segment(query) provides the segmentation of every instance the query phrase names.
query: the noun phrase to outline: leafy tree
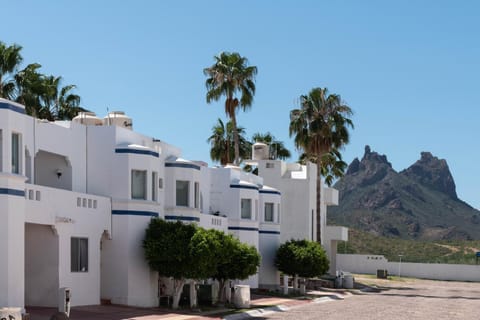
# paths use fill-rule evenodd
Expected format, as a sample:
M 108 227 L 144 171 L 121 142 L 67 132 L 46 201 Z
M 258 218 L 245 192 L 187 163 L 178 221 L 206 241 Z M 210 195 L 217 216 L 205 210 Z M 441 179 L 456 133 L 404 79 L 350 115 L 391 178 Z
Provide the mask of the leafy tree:
M 249 66 L 247 58 L 243 57 L 238 53 L 233 53 L 223 52 L 214 57 L 215 63 L 210 67 L 204 69 L 204 74 L 208 77 L 206 81 L 207 92 L 206 97 L 207 104 L 218 100 L 225 95 L 225 111 L 227 116 L 231 119 L 233 132 L 234 144 L 234 164 L 239 166 L 240 160 L 240 140 L 237 126 L 236 113 L 239 107 L 244 111 L 252 105 L 255 92 L 255 87 L 254 78 L 257 73 L 257 67 L 253 66 Z M 236 97 L 240 94 L 240 100 Z
M 270 159 L 278 159 L 285 160 L 290 158 L 291 154 L 289 150 L 285 147 L 283 142 L 275 139 L 275 137 L 269 132 L 263 134 L 261 133 L 255 133 L 252 137 L 253 143 L 259 142 L 269 145 L 269 150 L 270 156 L 269 154 Z
M 184 224 L 180 222 L 167 222 L 161 219 L 152 219 L 147 229 L 143 245 L 146 259 L 150 267 L 161 275 L 167 277 L 173 278 L 174 284 L 174 291 L 172 307 L 177 310 L 184 285 L 187 279 L 196 279 L 205 270 L 202 262 L 200 268 L 196 268 L 199 262 L 194 259 L 199 257 L 192 253 L 192 239 L 198 230 L 195 224 Z M 201 242 L 202 234 L 195 239 L 197 243 Z
M 211 144 L 210 156 L 212 160 L 220 162 L 222 166 L 232 163 L 232 159 L 234 159 L 234 152 L 233 125 L 230 120 L 225 126 L 223 122 L 219 117 L 217 124 L 212 127 L 212 134 L 207 141 Z M 237 130 L 239 136 L 240 148 L 240 158 L 243 159 L 248 158 L 250 154 L 251 144 L 245 137 L 245 131 L 243 127 L 238 127 Z
M 184 224 L 180 222 L 168 222 L 158 219 L 152 219 L 147 229 L 143 243 L 146 259 L 150 267 L 162 276 L 174 278 L 174 295 L 172 308 L 177 309 L 186 279 L 197 280 L 211 278 L 219 279 L 224 286 L 227 279 L 245 279 L 249 276 L 256 273 L 259 265 L 260 257 L 256 249 L 240 242 L 231 236 L 217 230 L 200 228 L 193 224 Z
M 282 272 L 293 277 L 297 275 L 304 278 L 318 277 L 321 276 L 327 272 L 329 267 L 329 262 L 324 250 L 318 242 L 303 240 L 291 240 L 281 245 L 277 251 L 275 262 L 276 267 Z
M 349 142 L 349 128 L 353 128 L 353 121 L 349 118 L 353 113 L 351 108 L 342 101 L 340 95 L 328 93 L 328 89 L 324 88 L 314 88 L 306 95 L 300 96 L 300 108 L 292 110 L 290 114 L 290 123 L 289 130 L 290 136 L 294 136 L 295 146 L 304 152 L 308 158 L 312 157 L 316 157 L 317 172 L 316 208 L 317 230 L 317 241 L 321 240 L 320 234 L 321 216 L 320 212 L 321 194 L 321 187 L 322 161 L 325 155 L 333 150 L 340 150 L 343 146 Z
M 236 279 L 241 280 L 247 279 L 248 277 L 257 273 L 261 258 L 256 248 L 241 242 L 236 238 L 231 235 L 228 235 L 222 232 L 217 232 L 218 238 L 221 245 L 221 249 L 218 253 L 218 261 L 216 271 L 212 277 L 219 281 L 219 295 L 218 300 L 221 304 L 225 302 L 225 288 L 228 280 L 232 280 Z
M 4 43 L 0 41 L 0 97 L 12 100 L 14 96 L 15 84 L 14 79 L 14 75 L 16 71 L 19 67 L 23 59 L 20 53 L 22 47 L 15 44 L 8 46 Z
M 336 179 L 343 177 L 348 164 L 342 160 L 342 156 L 340 152 L 336 149 L 332 149 L 331 151 L 323 155 L 323 158 L 321 162 L 322 165 L 321 170 L 321 174 L 324 178 L 325 183 L 330 187 Z M 309 161 L 315 163 L 317 163 L 316 156 L 311 156 L 309 157 L 304 153 L 300 155 L 299 162 L 304 164 Z

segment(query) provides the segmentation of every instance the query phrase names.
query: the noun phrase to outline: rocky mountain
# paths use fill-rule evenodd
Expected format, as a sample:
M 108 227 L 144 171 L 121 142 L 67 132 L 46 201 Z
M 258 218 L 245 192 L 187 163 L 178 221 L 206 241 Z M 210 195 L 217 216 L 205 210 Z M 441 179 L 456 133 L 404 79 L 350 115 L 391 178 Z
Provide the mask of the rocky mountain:
M 354 159 L 348 168 L 344 177 L 333 186 L 340 191 L 339 207 L 329 207 L 328 214 L 328 223 L 347 226 L 366 231 L 377 235 L 410 239 L 434 240 L 447 239 L 480 239 L 480 211 L 473 208 L 457 197 L 455 183 L 445 160 L 439 159 L 428 152 L 421 152 L 421 158 L 408 168 L 400 172 L 395 171 L 385 155 L 381 155 L 366 146 L 364 155 L 362 159 Z

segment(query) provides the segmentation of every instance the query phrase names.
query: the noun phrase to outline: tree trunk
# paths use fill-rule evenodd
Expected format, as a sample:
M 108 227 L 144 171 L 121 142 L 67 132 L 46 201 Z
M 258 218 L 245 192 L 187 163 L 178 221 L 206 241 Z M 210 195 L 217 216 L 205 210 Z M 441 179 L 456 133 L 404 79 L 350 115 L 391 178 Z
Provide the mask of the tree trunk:
M 218 304 L 220 305 L 224 305 L 226 296 L 226 292 L 225 292 L 227 280 L 221 279 L 217 281 L 219 282 L 218 300 Z
M 239 156 L 240 158 L 239 151 L 239 139 L 237 127 L 236 116 L 234 111 L 231 116 L 232 125 L 233 125 L 234 145 L 234 153 L 235 157 L 234 161 L 234 165 L 238 166 L 239 164 Z
M 312 239 L 313 241 L 317 240 L 316 241 L 321 244 L 321 154 L 319 154 L 317 158 L 317 162 L 316 164 L 317 168 L 316 195 L 316 228 L 317 226 L 316 235 L 316 239 Z
M 283 293 L 286 295 L 288 295 L 288 275 L 284 274 L 283 277 Z
M 302 278 L 301 280 L 300 278 L 300 294 L 305 295 L 306 293 L 306 278 Z
M 172 309 L 178 309 L 181 296 L 185 282 L 185 279 L 181 278 L 183 279 L 174 279 L 174 291 L 172 305 Z
M 196 285 L 196 281 L 192 280 L 190 282 L 190 308 L 194 308 L 198 307 L 197 294 Z
M 298 282 L 299 278 L 298 275 L 295 275 L 293 281 L 293 289 L 295 292 L 298 291 Z

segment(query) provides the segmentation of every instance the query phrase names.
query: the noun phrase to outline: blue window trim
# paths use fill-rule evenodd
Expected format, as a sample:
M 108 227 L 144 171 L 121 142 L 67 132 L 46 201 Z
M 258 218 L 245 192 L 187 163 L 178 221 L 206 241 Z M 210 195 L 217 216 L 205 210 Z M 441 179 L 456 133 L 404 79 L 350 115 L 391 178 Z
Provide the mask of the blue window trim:
M 259 230 L 258 228 L 250 227 L 245 227 L 231 226 L 233 227 L 228 227 L 228 230 L 232 230 L 245 231 L 254 231 L 258 232 Z
M 156 212 L 146 211 L 126 210 L 112 210 L 112 215 L 125 215 L 138 216 L 142 216 L 157 217 L 160 215 Z
M 189 221 L 194 221 L 199 222 L 200 220 L 200 218 L 198 217 L 186 216 L 168 215 L 166 215 L 165 218 L 165 220 L 172 220 Z
M 25 114 L 25 109 L 22 108 L 8 103 L 2 102 L 0 102 L 0 109 L 4 109 L 13 111 L 21 114 Z
M 184 168 L 190 169 L 201 170 L 200 166 L 194 164 L 188 163 L 165 163 L 165 167 L 169 167 Z
M 20 190 L 7 188 L 0 188 L 0 194 L 16 196 L 25 197 L 25 192 L 24 190 Z
M 231 183 L 230 188 L 247 189 L 255 190 L 259 190 L 259 188 L 255 186 L 245 185 L 240 185 L 232 184 Z
M 148 155 L 153 156 L 158 158 L 159 157 L 159 153 L 153 151 L 147 150 L 142 150 L 126 148 L 116 148 L 115 151 L 115 153 L 124 154 L 137 154 Z
M 262 234 L 271 234 L 280 235 L 280 231 L 276 231 L 264 230 L 259 230 L 259 233 Z
M 266 190 L 261 190 L 258 192 L 265 194 L 275 194 L 280 195 L 282 194 L 278 191 Z

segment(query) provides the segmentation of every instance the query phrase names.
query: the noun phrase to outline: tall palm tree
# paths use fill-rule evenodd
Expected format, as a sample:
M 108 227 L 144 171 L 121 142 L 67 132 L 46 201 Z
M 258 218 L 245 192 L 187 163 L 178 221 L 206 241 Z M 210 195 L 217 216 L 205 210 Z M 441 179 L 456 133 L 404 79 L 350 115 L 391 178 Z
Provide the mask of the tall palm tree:
M 283 142 L 275 139 L 275 137 L 269 132 L 263 134 L 261 133 L 255 133 L 252 137 L 253 143 L 258 142 L 264 143 L 269 145 L 269 155 L 270 159 L 279 159 L 284 160 L 288 159 L 291 155 L 290 151 L 285 147 Z
M 4 43 L 0 41 L 0 97 L 8 99 L 13 99 L 15 89 L 14 74 L 23 60 L 23 59 L 20 53 L 22 47 L 15 44 L 8 46 Z
M 239 135 L 237 127 L 236 113 L 239 107 L 244 111 L 252 105 L 255 92 L 255 86 L 254 79 L 257 72 L 257 67 L 253 66 L 248 66 L 248 62 L 247 58 L 243 57 L 238 53 L 233 53 L 223 52 L 214 57 L 215 63 L 210 67 L 204 69 L 204 73 L 207 77 L 206 84 L 207 91 L 206 98 L 207 103 L 218 100 L 225 95 L 225 111 L 232 123 L 234 143 L 234 164 L 238 165 L 240 161 L 240 146 Z M 240 94 L 240 99 L 236 96 Z
M 234 150 L 233 146 L 234 142 L 233 137 L 233 125 L 230 120 L 225 126 L 221 119 L 218 119 L 218 122 L 212 128 L 212 135 L 206 140 L 211 144 L 210 155 L 212 160 L 220 162 L 222 166 L 224 166 L 231 162 L 234 157 Z M 240 158 L 244 159 L 249 156 L 251 145 L 245 137 L 245 131 L 243 127 L 238 127 L 237 130 L 239 135 L 240 149 Z
M 321 216 L 320 212 L 321 206 L 321 184 L 322 162 L 325 155 L 333 150 L 340 150 L 343 146 L 349 142 L 349 128 L 353 128 L 353 121 L 349 118 L 353 113 L 351 108 L 342 101 L 340 95 L 334 94 L 329 94 L 327 88 L 314 88 L 306 95 L 300 96 L 300 108 L 292 110 L 290 114 L 290 123 L 289 130 L 290 136 L 294 136 L 295 146 L 304 152 L 309 157 L 316 156 L 317 174 L 317 188 L 316 207 L 317 229 L 317 241 L 321 240 L 320 228 L 321 224 Z

